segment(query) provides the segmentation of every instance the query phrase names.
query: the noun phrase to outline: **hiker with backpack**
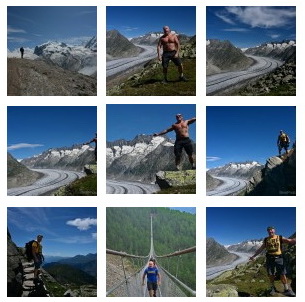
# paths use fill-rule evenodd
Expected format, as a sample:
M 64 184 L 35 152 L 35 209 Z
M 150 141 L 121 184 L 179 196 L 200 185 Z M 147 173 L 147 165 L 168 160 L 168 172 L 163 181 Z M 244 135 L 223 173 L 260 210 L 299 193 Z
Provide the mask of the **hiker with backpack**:
M 148 266 L 144 271 L 142 278 L 142 286 L 146 285 L 145 284 L 145 277 L 147 274 L 147 288 L 149 292 L 150 297 L 156 297 L 156 292 L 159 284 L 160 286 L 161 282 L 161 277 L 158 269 L 155 264 L 155 261 L 151 260 L 148 262 Z
M 288 149 L 290 142 L 290 140 L 287 134 L 282 131 L 284 130 L 280 130 L 280 133 L 277 140 L 277 144 L 279 152 L 279 157 L 281 157 L 281 151 L 284 147 L 284 149 L 286 152 L 287 155 L 288 153 Z
M 34 283 L 37 283 L 38 281 L 39 270 L 41 266 L 43 261 L 44 261 L 44 257 L 42 253 L 42 247 L 41 242 L 43 238 L 43 236 L 41 235 L 37 235 L 37 239 L 35 240 L 31 240 L 30 242 L 26 243 L 26 252 L 27 260 L 29 261 L 33 260 L 34 262 Z
M 264 238 L 263 244 L 260 247 L 249 260 L 251 261 L 265 249 L 266 251 L 266 267 L 269 278 L 271 284 L 270 295 L 274 295 L 277 291 L 274 284 L 276 273 L 280 275 L 281 281 L 284 287 L 284 295 L 292 297 L 296 296 L 292 289 L 289 289 L 288 282 L 286 276 L 286 267 L 284 261 L 282 249 L 282 243 L 293 245 L 297 244 L 295 238 L 292 239 L 286 238 L 280 235 L 275 235 L 275 228 L 272 226 L 267 227 L 268 237 Z
M 20 49 L 21 57 L 21 59 L 23 59 L 24 53 L 24 49 L 22 46 Z

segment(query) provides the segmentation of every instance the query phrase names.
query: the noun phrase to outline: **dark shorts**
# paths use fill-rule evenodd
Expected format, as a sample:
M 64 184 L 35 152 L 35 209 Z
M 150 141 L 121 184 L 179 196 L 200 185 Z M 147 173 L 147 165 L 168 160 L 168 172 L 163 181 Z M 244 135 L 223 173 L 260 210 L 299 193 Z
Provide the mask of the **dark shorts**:
M 287 273 L 283 257 L 281 256 L 268 256 L 267 254 L 266 259 L 266 266 L 268 275 L 275 275 L 276 273 L 280 275 L 284 275 Z
M 174 51 L 164 51 L 162 57 L 162 66 L 165 68 L 167 68 L 170 60 L 177 66 L 181 66 L 181 61 L 179 57 L 174 57 L 176 53 L 175 49 Z
M 174 153 L 176 157 L 180 157 L 182 153 L 183 148 L 184 148 L 186 152 L 189 156 L 193 154 L 193 148 L 192 143 L 190 139 L 191 138 L 182 138 L 184 139 L 179 139 L 175 141 L 174 149 Z
M 147 281 L 147 288 L 149 291 L 152 290 L 156 291 L 158 286 L 157 283 L 158 282 L 153 282 Z
M 36 262 L 34 259 L 34 267 L 35 269 L 39 269 L 41 267 L 42 263 L 42 258 L 40 257 L 38 257 L 38 261 Z

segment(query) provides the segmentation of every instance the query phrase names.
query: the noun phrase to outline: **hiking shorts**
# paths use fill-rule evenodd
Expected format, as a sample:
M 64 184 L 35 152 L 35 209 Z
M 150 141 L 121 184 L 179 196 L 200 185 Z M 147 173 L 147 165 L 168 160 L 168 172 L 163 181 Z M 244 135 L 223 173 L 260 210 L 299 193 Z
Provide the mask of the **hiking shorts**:
M 37 262 L 35 261 L 34 260 L 34 265 L 35 269 L 39 269 L 40 268 L 42 264 L 42 260 L 40 259 L 39 258 Z
M 182 153 L 182 151 L 184 148 L 187 154 L 187 155 L 191 156 L 193 153 L 193 148 L 192 143 L 190 139 L 191 138 L 183 138 L 175 141 L 174 149 L 174 153 L 176 157 L 180 157 Z
M 182 63 L 179 57 L 174 57 L 177 51 L 175 50 L 171 51 L 164 51 L 162 55 L 162 66 L 165 68 L 167 68 L 169 64 L 170 60 L 177 66 L 181 66 L 182 64 Z
M 267 254 L 266 259 L 266 266 L 268 275 L 275 275 L 276 273 L 280 275 L 284 275 L 287 273 L 283 257 L 281 256 L 268 256 Z
M 158 282 L 153 282 L 147 281 L 147 287 L 148 291 L 152 290 L 156 291 L 158 286 L 157 283 Z

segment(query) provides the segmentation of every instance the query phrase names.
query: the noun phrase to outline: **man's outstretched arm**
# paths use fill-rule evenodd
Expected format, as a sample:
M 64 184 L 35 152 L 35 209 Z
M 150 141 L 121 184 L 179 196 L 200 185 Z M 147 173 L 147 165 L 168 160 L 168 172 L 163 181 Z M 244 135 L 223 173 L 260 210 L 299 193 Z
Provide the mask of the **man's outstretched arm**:
M 187 119 L 187 124 L 191 124 L 195 122 L 196 122 L 196 117 L 195 117 L 193 118 L 192 118 L 188 120 Z
M 153 136 L 158 136 L 163 135 L 169 132 L 174 130 L 172 126 L 171 127 L 162 131 L 158 133 L 154 133 Z
M 254 253 L 255 254 L 248 259 L 251 261 L 253 261 L 255 257 L 261 253 L 265 248 L 265 244 L 263 243 L 259 249 Z
M 282 237 L 283 244 L 284 243 L 292 245 L 296 245 L 296 238 L 292 238 L 292 239 Z

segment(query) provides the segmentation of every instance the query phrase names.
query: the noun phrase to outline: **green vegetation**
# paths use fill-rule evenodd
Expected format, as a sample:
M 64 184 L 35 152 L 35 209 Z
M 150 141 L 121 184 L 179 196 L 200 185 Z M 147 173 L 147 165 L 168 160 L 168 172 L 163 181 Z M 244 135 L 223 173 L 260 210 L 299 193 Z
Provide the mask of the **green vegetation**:
M 196 184 L 192 184 L 194 185 L 188 185 L 184 186 L 174 187 L 169 188 L 160 190 L 161 191 L 156 192 L 156 194 L 196 194 Z
M 255 88 L 249 87 L 243 88 L 239 90 L 231 92 L 230 95 L 253 96 L 251 95 L 267 96 L 295 96 L 296 94 L 296 85 L 295 83 L 293 84 L 282 84 L 276 87 L 270 88 L 268 92 L 266 91 L 258 93 L 258 92 Z
M 107 223 L 106 244 L 107 248 L 119 251 L 124 251 L 130 254 L 141 255 L 148 255 L 150 248 L 150 214 L 153 214 L 154 249 L 157 255 L 163 255 L 194 246 L 196 245 L 196 216 L 192 214 L 166 208 L 107 208 Z M 167 270 L 174 275 L 176 275 L 177 263 L 179 263 L 177 278 L 195 290 L 196 283 L 196 263 L 195 254 L 191 253 L 177 257 L 173 257 L 169 260 L 158 260 L 164 267 Z
M 57 196 L 96 196 L 97 194 L 97 174 L 91 174 L 77 180 L 66 186 L 59 189 L 54 195 Z
M 187 82 L 180 82 L 177 67 L 172 63 L 169 64 L 168 73 L 168 79 L 169 83 L 165 84 L 162 83 L 163 77 L 162 67 L 161 64 L 156 65 L 146 70 L 142 73 L 140 77 L 135 76 L 131 77 L 122 84 L 111 89 L 106 93 L 109 95 L 122 95 L 126 96 L 130 95 L 151 96 L 169 96 L 173 95 L 192 96 L 196 95 L 196 59 L 183 59 L 184 72 L 185 76 L 188 80 Z

